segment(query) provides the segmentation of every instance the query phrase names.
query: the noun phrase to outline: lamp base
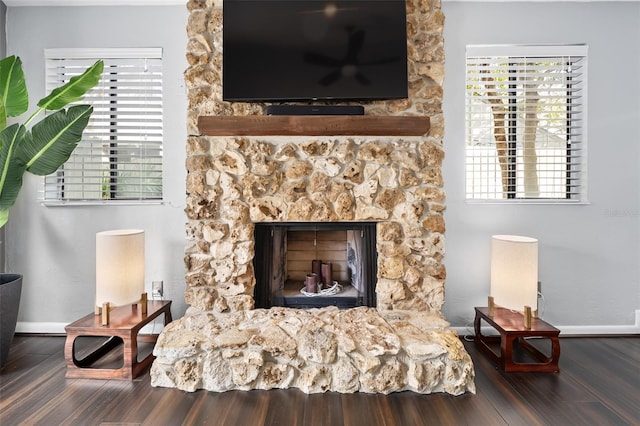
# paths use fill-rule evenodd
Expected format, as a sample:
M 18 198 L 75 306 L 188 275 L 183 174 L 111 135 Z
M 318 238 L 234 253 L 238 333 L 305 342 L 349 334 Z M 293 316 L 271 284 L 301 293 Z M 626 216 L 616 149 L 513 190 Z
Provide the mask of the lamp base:
M 524 306 L 524 326 L 525 328 L 530 330 L 531 329 L 532 317 L 532 312 L 531 307 L 527 306 Z
M 495 304 L 494 299 L 492 296 L 488 296 L 488 315 L 489 317 L 493 317 L 495 312 Z
M 101 325 L 105 326 L 109 325 L 109 302 L 104 302 L 102 306 L 101 312 L 102 318 Z
M 140 302 L 141 308 L 141 313 L 143 314 L 147 314 L 148 308 L 148 300 L 147 293 L 145 292 L 141 294 L 141 298 Z
M 109 317 L 109 311 L 116 306 L 111 307 L 109 302 L 104 302 L 101 307 L 96 305 L 94 308 L 94 313 L 96 316 L 101 315 L 101 326 L 108 326 L 110 318 Z M 131 304 L 132 309 L 136 309 L 138 304 L 140 304 L 141 313 L 146 316 L 148 312 L 148 297 L 145 291 L 141 296 L 140 300 Z
M 524 316 L 526 316 L 527 309 L 529 309 L 531 318 L 539 318 L 539 311 L 536 306 L 535 310 L 528 306 L 525 306 L 520 310 L 513 308 L 506 307 L 495 303 L 495 298 L 492 296 L 488 296 L 487 301 L 487 315 L 492 318 L 498 308 L 502 308 L 507 309 L 513 312 L 517 312 Z

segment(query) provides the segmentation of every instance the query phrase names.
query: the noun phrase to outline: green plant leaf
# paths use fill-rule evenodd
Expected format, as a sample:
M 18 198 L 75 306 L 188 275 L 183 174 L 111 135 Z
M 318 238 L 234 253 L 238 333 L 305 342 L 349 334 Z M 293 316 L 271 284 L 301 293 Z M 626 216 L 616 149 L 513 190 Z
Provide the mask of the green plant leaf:
M 99 60 L 92 66 L 86 70 L 82 75 L 71 78 L 68 83 L 55 89 L 47 96 L 38 102 L 38 108 L 49 110 L 58 110 L 73 102 L 81 100 L 85 93 L 92 88 L 99 82 L 104 66 L 103 60 Z
M 15 124 L 8 127 L 0 132 L 0 141 L 2 141 L 2 147 L 0 150 L 0 210 L 6 210 L 14 204 L 21 188 L 23 175 L 26 169 L 26 163 L 16 156 L 18 146 L 30 144 L 31 134 L 24 125 Z
M 15 117 L 25 112 L 28 108 L 29 99 L 24 75 L 20 58 L 15 56 L 10 56 L 0 60 L 0 97 L 4 105 L 5 112 L 0 121 L 5 123 L 0 129 L 6 127 L 6 117 Z
M 0 228 L 2 228 L 8 221 L 9 214 L 9 210 L 7 209 L 2 209 L 4 210 L 0 210 Z
M 6 111 L 2 97 L 0 97 L 0 130 L 2 130 L 7 127 L 6 126 L 7 123 L 6 118 Z
M 87 125 L 93 109 L 90 105 L 77 105 L 65 110 L 61 110 L 44 118 L 31 128 L 32 138 L 31 143 L 18 145 L 16 154 L 20 161 L 25 163 L 27 171 L 37 175 L 47 175 L 53 173 L 67 160 L 82 137 L 83 132 Z

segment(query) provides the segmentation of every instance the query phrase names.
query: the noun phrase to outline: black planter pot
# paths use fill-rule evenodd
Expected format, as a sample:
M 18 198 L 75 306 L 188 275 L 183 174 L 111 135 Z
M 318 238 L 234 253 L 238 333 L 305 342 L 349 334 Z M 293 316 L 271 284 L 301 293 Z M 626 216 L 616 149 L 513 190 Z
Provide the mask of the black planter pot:
M 21 294 L 22 282 L 23 275 L 7 273 L 0 273 L 0 369 L 4 366 L 7 359 L 15 331 Z

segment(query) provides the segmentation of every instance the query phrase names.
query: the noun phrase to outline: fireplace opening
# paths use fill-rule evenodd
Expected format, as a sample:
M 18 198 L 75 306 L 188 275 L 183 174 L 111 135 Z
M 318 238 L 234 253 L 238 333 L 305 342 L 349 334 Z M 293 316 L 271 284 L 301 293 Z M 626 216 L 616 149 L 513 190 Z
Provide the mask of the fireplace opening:
M 275 306 L 282 306 L 305 309 L 318 307 L 333 306 L 343 309 L 359 306 L 376 306 L 375 291 L 377 276 L 376 223 L 350 222 L 312 223 L 255 223 L 255 254 L 253 262 L 256 280 L 254 293 L 255 307 L 260 308 L 269 308 Z

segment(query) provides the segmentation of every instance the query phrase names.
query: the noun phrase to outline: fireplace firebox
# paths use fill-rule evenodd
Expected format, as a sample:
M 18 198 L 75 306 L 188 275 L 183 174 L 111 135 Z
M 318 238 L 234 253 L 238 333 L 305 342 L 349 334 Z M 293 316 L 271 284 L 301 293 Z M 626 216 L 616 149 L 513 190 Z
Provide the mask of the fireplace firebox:
M 376 223 L 358 222 L 318 223 L 299 223 L 256 223 L 255 228 L 255 256 L 253 262 L 256 280 L 254 295 L 255 305 L 259 308 L 269 308 L 275 306 L 283 306 L 303 309 L 330 306 L 336 306 L 342 309 L 360 306 L 376 307 L 377 258 L 376 241 Z

